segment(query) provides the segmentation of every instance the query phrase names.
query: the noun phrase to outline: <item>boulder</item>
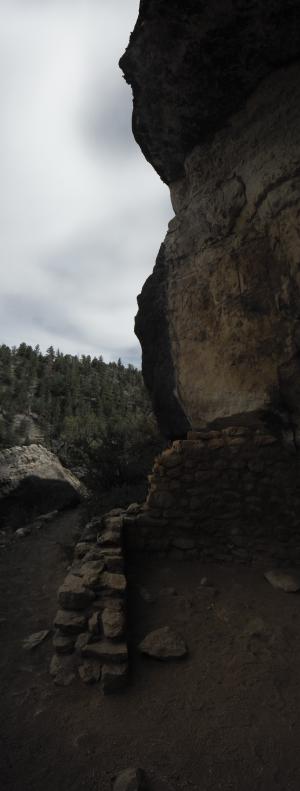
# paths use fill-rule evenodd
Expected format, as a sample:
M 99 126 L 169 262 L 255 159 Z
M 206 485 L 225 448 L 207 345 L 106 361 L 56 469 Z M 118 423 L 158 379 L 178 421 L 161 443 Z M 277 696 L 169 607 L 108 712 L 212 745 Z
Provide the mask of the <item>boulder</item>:
M 278 569 L 274 569 L 265 573 L 265 577 L 267 580 L 274 588 L 283 590 L 285 592 L 290 593 L 294 593 L 300 591 L 300 573 L 294 572 L 289 572 L 284 570 Z
M 113 791 L 146 791 L 147 789 L 146 779 L 144 773 L 141 769 L 137 768 L 128 768 L 120 773 L 116 778 L 113 785 Z
M 42 512 L 51 511 L 78 504 L 86 492 L 84 488 L 73 474 L 63 466 L 55 455 L 41 445 L 29 445 L 31 446 L 15 447 L 0 452 L 0 494 L 1 510 L 5 511 L 8 505 L 15 506 L 22 513 L 26 512 L 38 514 Z
M 163 627 L 148 634 L 142 642 L 139 647 L 140 652 L 154 658 L 165 661 L 168 660 L 177 659 L 185 657 L 187 653 L 187 647 L 183 638 L 169 627 Z

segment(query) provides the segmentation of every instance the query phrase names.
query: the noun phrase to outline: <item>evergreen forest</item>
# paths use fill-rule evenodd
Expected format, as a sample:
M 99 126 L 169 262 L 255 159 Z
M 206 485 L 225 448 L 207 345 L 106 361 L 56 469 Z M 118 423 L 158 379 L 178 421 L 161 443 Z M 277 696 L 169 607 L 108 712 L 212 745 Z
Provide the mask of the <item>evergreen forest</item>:
M 76 356 L 65 354 L 51 347 L 43 354 L 38 345 L 34 348 L 22 342 L 19 347 L 0 346 L 0 449 L 22 444 L 39 443 L 47 447 L 58 455 L 63 464 L 71 469 L 93 489 L 99 488 L 106 490 L 124 483 L 135 483 L 144 479 L 151 466 L 154 455 L 162 448 L 162 442 L 143 382 L 141 372 L 132 365 L 124 366 L 121 361 L 105 363 L 102 357 Z

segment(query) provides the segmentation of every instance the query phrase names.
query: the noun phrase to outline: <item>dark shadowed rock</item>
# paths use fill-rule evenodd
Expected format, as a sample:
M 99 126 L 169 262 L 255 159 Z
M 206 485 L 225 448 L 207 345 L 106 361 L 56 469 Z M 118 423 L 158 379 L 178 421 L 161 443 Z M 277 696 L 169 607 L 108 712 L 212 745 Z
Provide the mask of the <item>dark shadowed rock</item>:
M 49 630 L 44 630 L 39 632 L 38 632 L 31 635 L 24 640 L 23 644 L 23 648 L 26 650 L 31 650 L 37 647 L 38 646 L 49 636 L 50 632 Z
M 54 620 L 54 626 L 58 629 L 64 634 L 69 635 L 75 635 L 81 632 L 85 629 L 87 622 L 87 618 L 85 614 L 82 614 L 75 611 L 66 610 L 60 609 L 57 613 Z
M 84 585 L 82 578 L 71 573 L 65 578 L 64 582 L 58 591 L 58 601 L 61 608 L 72 611 L 81 610 L 85 609 L 93 600 L 95 598 L 95 594 Z
M 143 0 L 136 26 L 127 49 L 119 63 L 133 89 L 134 99 L 133 132 L 146 158 L 168 184 L 183 176 L 185 157 L 195 146 L 211 138 L 214 132 L 224 125 L 229 116 L 240 108 L 262 79 L 272 72 L 275 66 L 284 65 L 300 55 L 300 8 L 298 0 L 267 2 L 263 0 L 240 0 L 236 4 L 225 0 L 212 0 L 208 4 L 191 0 Z
M 52 659 L 50 665 L 50 675 L 53 676 L 55 684 L 59 686 L 69 686 L 76 678 L 76 664 L 75 660 L 73 656 L 59 656 L 55 654 Z
M 107 640 L 102 640 L 102 641 L 91 643 L 83 647 L 81 652 L 83 657 L 88 658 L 96 659 L 105 664 L 116 663 L 122 663 L 127 662 L 128 656 L 127 647 L 125 643 L 113 643 Z
M 54 633 L 53 642 L 53 646 L 57 654 L 69 654 L 73 652 L 74 646 L 75 637 L 61 633 L 62 632 L 58 631 Z
M 104 664 L 102 668 L 102 672 L 101 681 L 102 689 L 104 694 L 112 694 L 119 691 L 124 688 L 127 684 L 128 678 L 128 662 L 123 662 L 119 664 Z
M 104 572 L 100 577 L 98 586 L 99 590 L 101 590 L 106 593 L 109 593 L 109 595 L 116 596 L 124 595 L 126 591 L 127 586 L 126 577 L 122 574 L 116 573 Z
M 79 675 L 82 681 L 87 684 L 91 684 L 99 682 L 101 675 L 101 665 L 99 662 L 90 660 L 84 660 L 82 664 L 78 668 Z

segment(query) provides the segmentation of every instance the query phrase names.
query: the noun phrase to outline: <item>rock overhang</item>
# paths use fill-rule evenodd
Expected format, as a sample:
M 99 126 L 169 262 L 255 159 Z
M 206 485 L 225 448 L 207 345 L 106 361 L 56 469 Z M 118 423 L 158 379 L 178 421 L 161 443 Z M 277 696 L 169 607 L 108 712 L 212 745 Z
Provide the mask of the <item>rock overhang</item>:
M 120 63 L 133 92 L 133 131 L 143 153 L 169 187 L 175 215 L 157 259 L 156 264 L 140 295 L 135 330 L 142 346 L 144 377 L 162 433 L 170 439 L 184 437 L 188 430 L 212 426 L 220 420 L 229 424 L 250 419 L 281 427 L 298 446 L 300 442 L 300 359 L 298 338 L 300 321 L 299 227 L 300 205 L 300 0 L 250 0 L 214 0 L 210 3 L 144 0 L 130 43 Z
M 168 184 L 182 177 L 186 155 L 202 141 L 210 139 L 242 105 L 263 78 L 279 67 L 298 58 L 300 51 L 300 0 L 211 0 L 211 2 L 170 0 L 143 0 L 140 4 L 140 13 L 128 47 L 119 63 L 127 81 L 132 86 L 134 99 L 133 120 L 133 133 L 146 158 Z

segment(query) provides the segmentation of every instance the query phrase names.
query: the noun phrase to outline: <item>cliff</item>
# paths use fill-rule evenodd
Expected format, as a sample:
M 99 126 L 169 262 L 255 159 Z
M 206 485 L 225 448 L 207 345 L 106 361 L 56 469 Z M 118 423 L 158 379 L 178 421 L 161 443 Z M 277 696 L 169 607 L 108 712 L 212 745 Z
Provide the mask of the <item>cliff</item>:
M 142 0 L 138 21 L 121 64 L 126 79 L 134 88 L 133 132 L 143 152 L 169 187 L 175 213 L 155 266 L 140 295 L 136 331 L 143 348 L 143 372 L 162 431 L 170 438 L 184 437 L 189 429 L 236 424 L 265 424 L 288 434 L 293 442 L 300 444 L 300 255 L 299 232 L 300 183 L 300 0 L 215 0 L 210 3 L 175 0 Z

